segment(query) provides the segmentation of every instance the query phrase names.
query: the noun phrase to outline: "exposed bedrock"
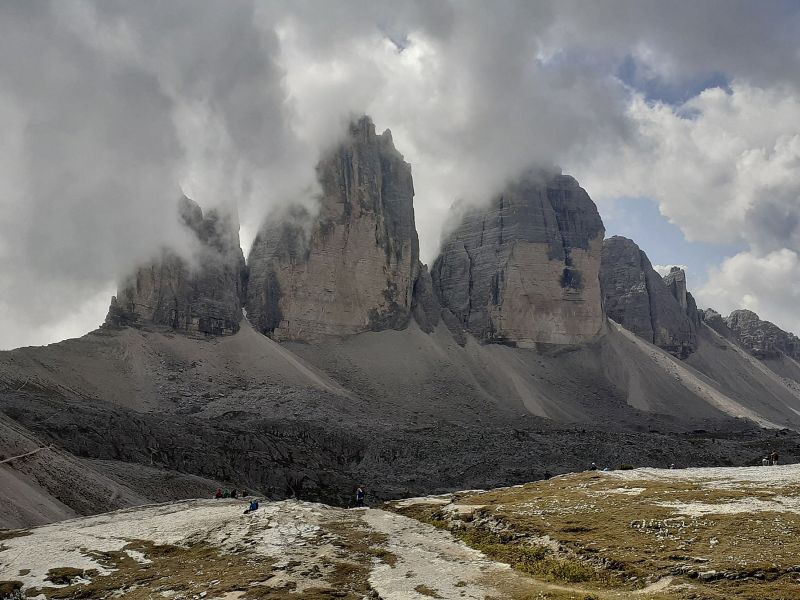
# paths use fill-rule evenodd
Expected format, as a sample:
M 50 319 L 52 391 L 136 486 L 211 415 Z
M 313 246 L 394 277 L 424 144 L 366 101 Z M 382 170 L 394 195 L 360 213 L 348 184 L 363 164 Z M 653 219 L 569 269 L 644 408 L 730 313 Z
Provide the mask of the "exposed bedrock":
M 257 236 L 248 258 L 250 276 L 247 297 L 248 318 L 258 330 L 277 340 L 307 341 L 330 335 L 346 335 L 369 331 L 405 328 L 411 316 L 413 291 L 421 270 L 413 206 L 414 191 L 410 166 L 395 148 L 389 130 L 376 136 L 374 124 L 367 116 L 350 125 L 347 139 L 319 162 L 317 170 L 322 192 L 317 216 L 301 209 L 270 219 Z
M 239 224 L 235 215 L 211 209 L 204 215 L 202 209 L 193 201 L 183 196 L 179 203 L 179 217 L 182 224 L 190 231 L 195 243 L 195 253 L 191 261 L 169 249 L 162 249 L 159 259 L 137 269 L 135 273 L 125 279 L 111 303 L 106 321 L 110 326 L 151 324 L 166 326 L 181 331 L 211 334 L 230 334 L 239 330 L 245 266 L 239 239 Z
M 770 322 L 761 320 L 756 313 L 744 309 L 734 311 L 723 320 L 728 329 L 734 333 L 741 346 L 757 358 L 764 359 L 778 358 L 783 354 L 796 360 L 800 360 L 800 338 L 791 333 L 787 332 Z
M 699 317 L 694 299 L 686 290 L 685 273 L 675 266 L 665 281 L 653 268 L 646 254 L 630 239 L 614 235 L 603 243 L 600 277 L 603 293 L 603 303 L 607 316 L 642 338 L 683 359 L 696 349 Z
M 451 329 L 463 329 L 481 340 L 529 347 L 539 343 L 568 344 L 581 343 L 595 336 L 602 330 L 604 321 L 598 276 L 604 228 L 596 207 L 587 194 L 571 176 L 531 170 L 491 201 L 488 208 L 469 211 L 446 241 L 432 269 L 433 287 L 444 310 L 445 321 Z

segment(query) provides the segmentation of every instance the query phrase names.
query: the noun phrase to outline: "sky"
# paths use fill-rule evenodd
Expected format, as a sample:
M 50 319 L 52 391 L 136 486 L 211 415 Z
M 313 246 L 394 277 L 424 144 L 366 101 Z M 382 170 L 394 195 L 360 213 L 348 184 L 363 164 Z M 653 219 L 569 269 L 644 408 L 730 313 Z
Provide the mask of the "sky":
M 423 261 L 433 262 L 454 201 L 481 204 L 530 165 L 555 165 L 577 178 L 598 205 L 608 233 L 632 237 L 658 266 L 683 265 L 698 304 L 724 313 L 746 307 L 786 329 L 800 333 L 800 93 L 800 4 L 793 1 L 547 0 L 471 0 L 245 1 L 0 0 L 0 278 L 0 349 L 48 343 L 83 334 L 101 323 L 118 280 L 167 245 L 186 253 L 192 249 L 174 214 L 178 197 L 184 192 L 202 205 L 238 212 L 245 251 L 266 217 L 293 202 L 312 206 L 317 189 L 313 169 L 321 154 L 335 145 L 352 116 L 370 114 L 380 132 L 387 127 L 414 172 L 416 218 Z

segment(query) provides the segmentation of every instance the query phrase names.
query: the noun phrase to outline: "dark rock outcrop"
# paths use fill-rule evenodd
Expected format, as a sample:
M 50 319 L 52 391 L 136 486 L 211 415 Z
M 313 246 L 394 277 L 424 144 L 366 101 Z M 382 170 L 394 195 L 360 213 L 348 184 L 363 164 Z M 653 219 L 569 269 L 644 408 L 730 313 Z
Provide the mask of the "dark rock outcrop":
M 773 359 L 785 355 L 796 360 L 800 360 L 800 338 L 791 333 L 787 332 L 770 322 L 761 320 L 756 313 L 748 310 L 735 310 L 724 321 L 726 327 L 735 334 L 740 345 L 758 359 Z
M 152 324 L 171 327 L 176 330 L 217 335 L 235 333 L 239 328 L 245 266 L 238 233 L 238 221 L 235 216 L 212 209 L 204 215 L 202 209 L 190 199 L 183 197 L 179 203 L 179 217 L 181 222 L 191 233 L 196 246 L 192 262 L 172 250 L 162 249 L 160 258 L 145 266 L 141 267 L 120 286 L 117 296 L 112 297 L 105 325 L 115 326 Z
M 697 347 L 696 335 L 699 319 L 695 301 L 686 290 L 685 274 L 680 268 L 673 268 L 666 282 L 653 268 L 647 256 L 632 240 L 619 236 L 614 236 L 603 243 L 600 277 L 605 312 L 608 317 L 642 338 L 679 357 L 685 358 Z
M 679 267 L 673 266 L 663 280 L 672 295 L 677 301 L 691 322 L 696 330 L 700 325 L 701 319 L 696 302 L 691 294 L 687 291 L 685 271 Z
M 279 340 L 309 341 L 327 335 L 346 335 L 369 331 L 404 328 L 408 324 L 412 310 L 412 293 L 421 270 L 413 207 L 414 192 L 410 166 L 395 148 L 389 130 L 377 136 L 372 121 L 365 116 L 349 127 L 347 140 L 320 161 L 317 170 L 322 190 L 317 216 L 302 210 L 271 219 L 258 234 L 248 258 L 250 276 L 247 297 L 248 318 L 257 330 Z
M 454 318 L 446 317 L 445 321 L 458 334 L 460 328 L 485 341 L 505 343 L 526 347 L 540 343 L 571 344 L 584 342 L 601 332 L 603 321 L 598 275 L 604 228 L 596 207 L 587 194 L 572 177 L 531 170 L 495 198 L 487 209 L 469 211 L 446 241 L 432 269 L 433 285 L 441 304 Z

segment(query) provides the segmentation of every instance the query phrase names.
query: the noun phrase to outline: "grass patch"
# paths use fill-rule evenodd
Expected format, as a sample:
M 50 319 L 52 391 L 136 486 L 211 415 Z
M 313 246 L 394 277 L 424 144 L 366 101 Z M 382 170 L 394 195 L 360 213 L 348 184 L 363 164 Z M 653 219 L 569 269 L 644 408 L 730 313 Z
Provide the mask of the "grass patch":
M 773 502 L 776 496 L 800 497 L 800 487 L 796 484 L 777 486 L 757 482 L 720 485 L 714 481 L 648 480 L 627 480 L 611 475 L 587 472 L 530 483 L 523 486 L 460 494 L 453 503 L 481 507 L 476 517 L 477 527 L 454 521 L 440 504 L 393 508 L 398 513 L 449 528 L 468 544 L 494 559 L 505 562 L 541 581 L 598 586 L 596 596 L 606 598 L 607 592 L 638 589 L 663 577 L 675 576 L 675 585 L 660 597 L 671 598 L 774 600 L 800 599 L 800 573 L 793 571 L 800 555 L 800 515 L 777 504 L 775 512 L 714 513 L 697 516 L 681 515 L 677 505 L 702 503 L 710 505 L 743 502 Z M 546 535 L 563 550 L 551 553 L 525 542 Z M 714 570 L 723 575 L 704 581 L 697 574 Z M 482 531 L 487 524 L 505 529 L 506 535 Z M 689 573 L 679 570 L 689 564 Z
M 28 536 L 33 534 L 31 531 L 23 530 L 0 530 L 0 541 L 5 540 Z
M 0 600 L 16 600 L 22 597 L 21 589 L 23 584 L 19 581 L 0 581 Z
M 397 555 L 383 548 L 373 548 L 375 547 L 369 549 L 369 553 L 394 569 L 398 560 Z
M 423 584 L 415 586 L 414 590 L 418 593 L 425 596 L 433 598 L 437 598 L 439 599 L 443 598 L 437 591 Z

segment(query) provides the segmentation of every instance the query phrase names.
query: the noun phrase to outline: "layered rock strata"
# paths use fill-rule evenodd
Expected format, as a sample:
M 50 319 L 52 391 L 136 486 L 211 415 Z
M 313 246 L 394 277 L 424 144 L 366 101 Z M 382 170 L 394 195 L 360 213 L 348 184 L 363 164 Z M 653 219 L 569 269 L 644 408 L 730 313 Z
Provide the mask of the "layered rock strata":
M 796 360 L 800 360 L 800 338 L 791 333 L 784 331 L 771 322 L 761 320 L 756 313 L 748 310 L 736 310 L 723 320 L 728 329 L 734 333 L 740 345 L 757 358 L 764 359 L 771 359 L 778 358 L 782 355 L 786 355 Z
M 581 343 L 597 335 L 604 323 L 598 277 L 604 228 L 596 207 L 587 194 L 572 177 L 531 170 L 492 200 L 488 208 L 468 212 L 444 244 L 440 255 L 432 267 L 433 288 L 445 312 L 444 320 L 453 329 L 461 329 L 486 342 L 498 342 L 527 347 L 540 343 L 565 344 Z
M 190 262 L 170 249 L 163 249 L 158 259 L 138 269 L 119 286 L 118 295 L 112 298 L 105 324 L 113 326 L 153 324 L 171 327 L 176 330 L 217 335 L 235 333 L 239 328 L 245 266 L 238 233 L 238 221 L 235 216 L 211 209 L 204 215 L 202 209 L 193 201 L 183 196 L 179 203 L 179 219 L 193 237 L 195 254 Z
M 654 270 L 647 256 L 632 240 L 619 236 L 614 236 L 603 243 L 600 279 L 603 292 L 603 305 L 607 316 L 642 338 L 668 351 L 676 356 L 684 358 L 696 349 L 699 317 L 694 299 L 686 290 L 685 273 L 676 266 L 669 274 L 666 281 Z
M 317 170 L 322 192 L 317 216 L 301 210 L 269 220 L 255 240 L 248 258 L 249 278 L 247 297 L 248 318 L 257 329 L 277 340 L 310 341 L 326 335 L 348 335 L 368 331 L 403 328 L 408 324 L 412 309 L 412 294 L 421 270 L 413 207 L 414 191 L 410 166 L 394 147 L 390 130 L 376 136 L 373 121 L 365 117 L 350 125 L 346 140 L 318 164 Z

